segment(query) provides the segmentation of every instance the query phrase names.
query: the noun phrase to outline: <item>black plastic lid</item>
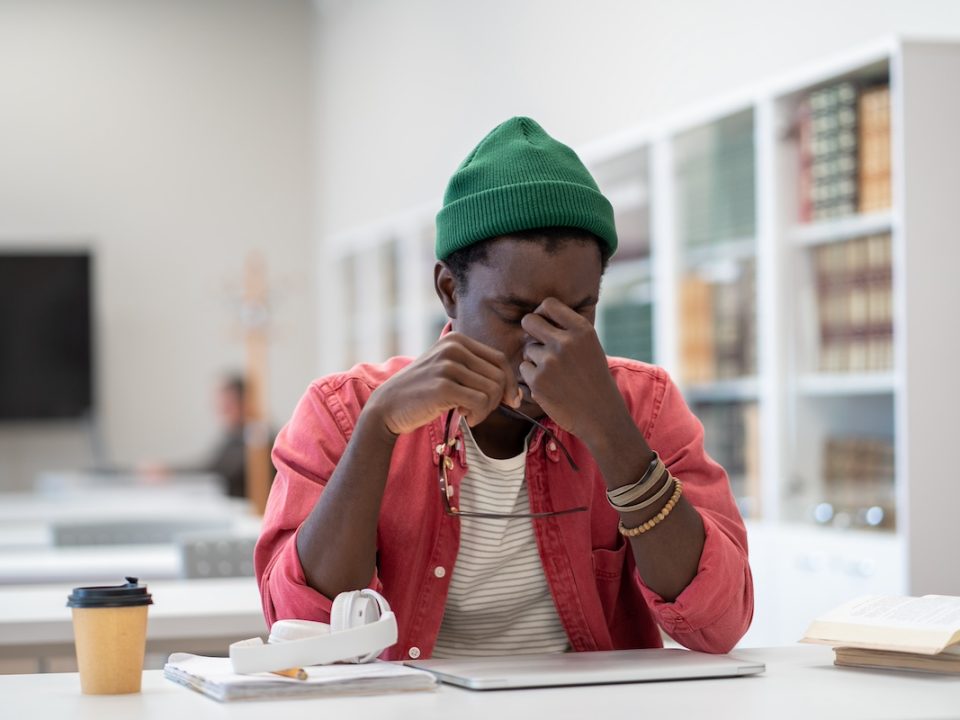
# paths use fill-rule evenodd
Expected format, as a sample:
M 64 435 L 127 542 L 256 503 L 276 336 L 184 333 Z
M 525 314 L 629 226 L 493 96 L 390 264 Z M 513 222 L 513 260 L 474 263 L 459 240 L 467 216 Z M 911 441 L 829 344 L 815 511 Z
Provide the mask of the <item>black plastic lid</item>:
M 138 606 L 149 605 L 153 603 L 151 594 L 147 592 L 147 587 L 138 585 L 138 578 L 126 576 L 127 584 L 115 586 L 76 587 L 68 597 L 67 607 L 76 608 L 93 608 Z

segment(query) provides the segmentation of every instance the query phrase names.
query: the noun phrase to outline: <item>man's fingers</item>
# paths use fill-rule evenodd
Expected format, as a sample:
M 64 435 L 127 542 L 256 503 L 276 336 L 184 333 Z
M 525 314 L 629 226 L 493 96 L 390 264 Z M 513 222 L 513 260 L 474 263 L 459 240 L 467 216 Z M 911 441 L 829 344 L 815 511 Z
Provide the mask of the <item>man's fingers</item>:
M 437 389 L 443 394 L 445 401 L 443 411 L 455 408 L 467 420 L 468 424 L 472 427 L 481 422 L 489 415 L 495 405 L 491 403 L 488 395 L 482 391 L 462 385 L 453 380 L 448 379 Z
M 497 402 L 504 402 L 513 407 L 517 407 L 520 403 L 520 393 L 515 373 L 503 353 L 467 336 L 457 333 L 451 333 L 447 336 L 455 335 L 455 340 L 465 352 L 460 360 L 473 371 L 495 379 L 501 384 L 502 392 Z
M 584 322 L 584 318 L 576 311 L 561 301 L 553 297 L 545 298 L 533 313 L 546 318 L 550 323 L 559 328 L 569 330 L 574 328 Z
M 528 334 L 541 343 L 546 344 L 554 344 L 560 341 L 566 331 L 553 324 L 547 319 L 536 312 L 524 316 L 521 321 L 521 326 Z
M 542 365 L 548 356 L 552 354 L 543 344 L 537 343 L 531 343 L 525 346 L 523 356 L 525 360 L 530 362 L 534 365 L 538 367 Z

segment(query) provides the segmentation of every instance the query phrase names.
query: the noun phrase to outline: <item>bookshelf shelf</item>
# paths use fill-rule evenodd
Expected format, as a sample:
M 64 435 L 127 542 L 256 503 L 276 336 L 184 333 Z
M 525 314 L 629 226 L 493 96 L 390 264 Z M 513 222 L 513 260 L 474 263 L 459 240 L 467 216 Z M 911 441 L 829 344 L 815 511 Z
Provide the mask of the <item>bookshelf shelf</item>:
M 749 260 L 756 256 L 757 248 L 756 238 L 750 237 L 728 240 L 709 245 L 689 247 L 684 250 L 684 262 L 689 269 L 708 270 L 717 266 Z
M 797 388 L 800 393 L 809 397 L 823 396 L 828 397 L 858 395 L 882 395 L 894 393 L 896 389 L 897 377 L 894 372 L 875 372 L 873 373 L 813 373 L 800 376 L 797 381 Z
M 795 226 L 791 232 L 791 240 L 798 245 L 810 246 L 856 238 L 870 235 L 888 233 L 892 231 L 894 220 L 893 211 L 887 210 L 849 216 L 838 219 L 822 221 Z
M 953 365 L 960 354 L 960 330 L 945 315 L 960 304 L 960 245 L 951 241 L 960 225 L 960 163 L 945 161 L 960 156 L 960 95 L 947 91 L 942 78 L 960 76 L 960 43 L 910 41 L 892 37 L 710 104 L 593 142 L 584 158 L 614 209 L 621 246 L 606 274 L 597 313 L 597 332 L 607 352 L 655 362 L 670 373 L 703 423 L 708 452 L 726 468 L 741 512 L 763 531 L 770 562 L 757 564 L 758 617 L 779 615 L 780 625 L 799 624 L 854 594 L 960 594 L 960 567 L 941 563 L 944 547 L 960 547 L 960 485 L 943 479 L 943 449 L 953 447 L 960 378 Z M 341 369 L 350 361 L 383 359 L 390 348 L 414 356 L 433 344 L 444 318 L 431 283 L 435 201 L 328 240 L 322 260 L 338 267 L 322 317 L 336 306 L 323 346 L 324 371 Z M 803 538 L 796 552 L 813 541 L 831 552 L 881 559 L 881 572 L 851 574 L 843 584 L 814 563 L 799 570 L 779 550 L 778 538 Z M 860 511 L 883 506 L 883 530 L 840 531 L 843 517 L 856 528 Z M 826 502 L 835 510 L 829 526 L 814 511 Z M 766 644 L 791 641 L 794 637 L 770 636 Z M 390 277 L 388 262 L 402 268 Z
M 683 388 L 683 394 L 690 403 L 706 403 L 756 401 L 759 397 L 759 382 L 757 376 L 688 385 Z

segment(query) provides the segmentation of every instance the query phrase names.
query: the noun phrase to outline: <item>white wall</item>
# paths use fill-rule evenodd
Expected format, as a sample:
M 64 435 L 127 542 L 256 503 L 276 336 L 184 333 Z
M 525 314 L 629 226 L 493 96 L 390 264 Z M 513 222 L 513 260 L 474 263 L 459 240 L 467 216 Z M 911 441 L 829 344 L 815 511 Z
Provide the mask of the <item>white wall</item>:
M 122 463 L 146 459 L 187 460 L 202 455 L 217 434 L 211 393 L 221 370 L 242 366 L 243 352 L 236 305 L 246 252 L 259 249 L 266 256 L 273 288 L 276 335 L 270 351 L 269 404 L 277 423 L 286 419 L 315 370 L 316 329 L 312 269 L 311 62 L 312 8 L 307 0 L 0 0 L 0 245 L 90 244 L 96 252 L 97 391 L 110 459 Z M 83 428 L 72 422 L 49 425 L 0 426 L 0 489 L 23 487 L 38 469 L 89 464 L 92 458 Z
M 441 197 L 446 181 L 460 161 L 486 132 L 510 115 L 530 114 L 555 136 L 576 146 L 674 111 L 715 98 L 894 32 L 916 35 L 960 35 L 960 2 L 949 0 L 776 0 L 595 0 L 576 2 L 572 0 L 447 0 L 367 1 L 317 0 L 317 91 L 322 100 L 317 113 L 319 233 L 323 237 Z

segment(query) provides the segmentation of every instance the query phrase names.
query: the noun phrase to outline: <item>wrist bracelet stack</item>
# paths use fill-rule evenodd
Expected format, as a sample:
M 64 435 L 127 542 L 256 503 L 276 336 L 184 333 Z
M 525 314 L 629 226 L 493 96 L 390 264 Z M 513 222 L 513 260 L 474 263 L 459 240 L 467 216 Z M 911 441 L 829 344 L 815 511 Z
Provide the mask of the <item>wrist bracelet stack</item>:
M 621 521 L 618 530 L 625 536 L 634 537 L 651 529 L 668 516 L 678 501 L 682 493 L 682 483 L 670 475 L 661 459 L 655 454 L 653 459 L 640 479 L 635 483 L 607 491 L 607 500 L 613 508 L 622 513 L 639 511 L 652 506 L 661 500 L 672 487 L 674 490 L 673 494 L 656 515 L 646 522 L 635 528 L 626 528 Z M 654 494 L 644 500 L 640 499 L 662 482 L 662 484 Z

